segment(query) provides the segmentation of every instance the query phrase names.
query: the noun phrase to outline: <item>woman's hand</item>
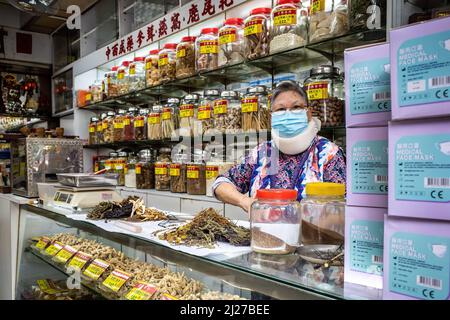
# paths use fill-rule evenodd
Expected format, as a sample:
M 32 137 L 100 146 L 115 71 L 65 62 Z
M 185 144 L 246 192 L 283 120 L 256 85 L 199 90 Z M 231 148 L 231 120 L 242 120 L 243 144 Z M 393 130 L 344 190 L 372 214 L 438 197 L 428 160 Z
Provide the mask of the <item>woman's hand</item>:
M 235 186 L 229 183 L 222 183 L 216 188 L 215 193 L 216 197 L 221 201 L 237 206 L 241 208 L 248 213 L 250 213 L 250 209 L 255 199 L 251 198 L 246 195 L 242 194 L 238 192 Z
M 256 200 L 256 199 L 251 198 L 245 195 L 244 194 L 241 198 L 241 199 L 239 202 L 239 207 L 240 207 L 249 214 L 250 214 L 251 207 L 252 205 Z

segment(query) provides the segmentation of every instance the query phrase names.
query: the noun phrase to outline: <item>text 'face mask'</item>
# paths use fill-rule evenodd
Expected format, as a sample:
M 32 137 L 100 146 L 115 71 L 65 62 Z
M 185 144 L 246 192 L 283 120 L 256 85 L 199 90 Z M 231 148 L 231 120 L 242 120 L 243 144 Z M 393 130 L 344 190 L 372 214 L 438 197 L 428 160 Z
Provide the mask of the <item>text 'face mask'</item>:
M 290 138 L 298 135 L 302 133 L 308 126 L 309 122 L 306 108 L 301 110 L 297 110 L 291 111 L 290 110 L 278 112 L 274 112 L 272 115 L 272 130 L 276 130 L 279 136 L 283 138 Z

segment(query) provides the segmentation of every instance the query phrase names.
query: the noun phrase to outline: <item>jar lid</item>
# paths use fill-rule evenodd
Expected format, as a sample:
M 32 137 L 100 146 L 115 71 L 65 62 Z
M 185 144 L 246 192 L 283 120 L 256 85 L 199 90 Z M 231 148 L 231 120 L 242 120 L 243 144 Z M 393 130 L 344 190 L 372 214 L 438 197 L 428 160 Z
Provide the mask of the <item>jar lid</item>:
M 97 122 L 100 120 L 96 117 L 92 117 L 91 120 L 91 122 Z
M 181 38 L 181 42 L 195 42 L 196 38 L 197 37 L 191 36 L 186 36 Z
M 180 103 L 180 99 L 176 98 L 170 98 L 167 100 L 169 104 L 178 104 Z
M 121 157 L 127 157 L 128 155 L 128 153 L 123 151 L 122 151 L 118 153 L 118 156 Z
M 257 190 L 256 197 L 257 199 L 272 200 L 293 200 L 291 201 L 297 200 L 298 194 L 299 193 L 295 190 L 285 189 L 263 189 L 261 190 Z
M 146 158 L 150 159 L 152 156 L 152 154 L 150 149 L 145 149 L 140 151 L 139 152 L 139 157 L 142 158 Z
M 116 72 L 118 70 L 119 66 L 116 66 L 112 67 L 111 71 Z
M 145 58 L 143 57 L 135 57 L 134 60 L 134 62 L 144 62 L 145 60 Z
M 159 149 L 159 153 L 171 153 L 172 149 L 171 151 L 171 148 L 165 147 L 163 147 Z
M 115 112 L 113 111 L 108 111 L 107 116 L 115 116 Z
M 154 55 L 159 54 L 159 51 L 161 50 L 157 49 L 153 49 L 155 50 L 151 50 L 149 53 L 150 55 Z
M 237 98 L 239 96 L 237 91 L 223 91 L 221 95 L 221 97 L 230 97 Z
M 138 108 L 134 107 L 129 107 L 128 110 L 128 112 L 137 112 Z
M 219 30 L 219 29 L 215 27 L 213 28 L 205 28 L 201 30 L 201 34 L 203 35 L 204 34 L 217 34 Z
M 139 112 L 140 115 L 147 115 L 149 113 L 149 109 L 140 109 Z
M 229 18 L 225 20 L 224 25 L 234 25 L 239 26 L 244 24 L 244 20 L 241 18 Z
M 209 90 L 204 90 L 204 94 L 205 98 L 207 96 L 213 96 L 217 97 L 220 96 L 220 91 L 216 89 L 207 89 Z
M 102 113 L 101 116 L 102 121 L 104 119 L 108 116 L 107 113 Z
M 116 152 L 111 152 L 109 153 L 110 157 L 115 158 L 113 157 L 118 157 L 118 153 Z
M 117 113 L 118 115 L 122 115 L 126 114 L 126 110 L 121 109 L 121 111 L 120 109 Z
M 265 14 L 271 14 L 272 9 L 270 8 L 265 7 L 263 8 L 256 8 L 252 10 L 251 9 L 250 15 Z
M 340 71 L 340 69 L 339 68 L 328 65 L 324 65 L 314 68 L 312 68 L 310 72 L 310 76 L 313 76 L 321 74 L 334 74 L 339 75 Z
M 163 108 L 163 106 L 159 105 L 155 105 L 152 107 L 152 111 L 155 112 L 160 112 Z
M 122 66 L 127 67 L 129 67 L 129 63 L 130 65 L 131 61 L 123 61 L 122 64 Z
M 200 98 L 201 97 L 197 94 L 189 94 L 185 96 L 184 95 L 184 100 L 193 101 L 198 101 Z
M 344 196 L 345 194 L 346 189 L 345 184 L 331 183 L 321 182 L 317 182 L 315 183 L 308 183 L 307 182 L 305 191 L 307 196 Z
M 267 87 L 263 85 L 259 85 L 257 86 L 248 88 L 247 91 L 247 93 L 266 93 L 267 91 Z
M 277 3 L 277 5 L 288 4 L 292 4 L 290 3 L 294 4 L 301 3 L 301 1 L 299 0 L 278 0 Z
M 176 49 L 177 45 L 176 43 L 167 43 L 164 45 L 164 49 Z

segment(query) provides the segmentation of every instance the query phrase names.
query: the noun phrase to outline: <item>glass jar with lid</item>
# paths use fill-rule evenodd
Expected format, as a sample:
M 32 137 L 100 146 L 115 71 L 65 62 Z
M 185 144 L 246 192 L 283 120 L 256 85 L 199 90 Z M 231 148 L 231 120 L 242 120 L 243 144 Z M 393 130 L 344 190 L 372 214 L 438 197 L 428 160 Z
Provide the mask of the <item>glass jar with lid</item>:
M 128 93 L 129 91 L 129 66 L 131 62 L 129 61 L 123 61 L 122 65 L 118 68 L 117 75 L 117 77 L 118 95 L 123 95 Z
M 114 142 L 114 120 L 116 115 L 114 111 L 109 111 L 108 113 L 107 111 L 107 115 L 103 120 L 103 137 L 104 143 L 110 143 Z
M 193 135 L 195 115 L 195 111 L 198 110 L 200 100 L 200 96 L 197 94 L 189 94 L 184 97 L 181 104 L 179 108 L 179 129 L 180 127 L 179 134 L 181 136 L 191 136 Z
M 143 57 L 135 57 L 133 61 L 129 63 L 129 90 L 131 91 L 135 91 L 144 89 L 146 87 L 145 58 Z
M 98 143 L 97 134 L 97 125 L 99 121 L 100 120 L 96 117 L 92 117 L 89 124 L 89 136 L 88 143 L 91 145 L 97 144 Z
M 97 138 L 97 143 L 100 144 L 104 143 L 103 132 L 103 122 L 107 115 L 106 113 L 102 113 L 100 118 L 98 122 L 97 123 L 96 132 Z
M 267 87 L 262 85 L 252 87 L 248 88 L 246 95 L 242 98 L 241 102 L 242 120 L 242 128 L 244 132 L 258 132 L 262 130 L 268 130 L 270 126 L 270 112 L 268 108 L 268 96 Z
M 155 189 L 161 191 L 170 191 L 170 174 L 169 169 L 170 171 L 171 155 L 171 148 L 160 148 L 156 163 L 155 164 Z
M 238 133 L 242 131 L 241 97 L 237 91 L 223 91 L 221 94 L 221 98 L 214 101 L 214 129 L 222 133 L 228 133 L 233 134 Z
M 251 246 L 253 251 L 259 253 L 280 255 L 293 253 L 300 246 L 301 236 L 301 223 L 302 223 L 299 203 L 297 201 L 298 193 L 296 190 L 274 189 L 257 190 L 256 197 L 257 201 L 252 204 L 250 212 L 251 230 Z
M 162 137 L 162 129 L 161 118 L 163 107 L 164 106 L 158 105 L 153 105 L 152 109 L 147 118 L 148 119 L 147 123 L 147 127 L 148 139 L 151 140 L 160 140 Z
M 179 112 L 180 100 L 177 98 L 169 98 L 167 102 L 164 106 L 162 110 L 161 118 L 162 136 L 163 139 L 169 139 L 173 136 L 176 135 L 176 131 L 179 127 Z
M 166 43 L 163 48 L 159 53 L 159 58 L 158 63 L 160 79 L 161 82 L 166 82 L 170 81 L 175 80 L 176 76 L 176 53 L 177 43 Z
M 317 42 L 329 38 L 338 36 L 346 33 L 349 29 L 349 21 L 347 4 L 347 0 L 312 0 L 310 8 L 309 35 L 310 42 Z M 371 4 L 369 1 L 366 6 L 362 5 L 364 12 Z
M 230 170 L 234 166 L 234 162 L 224 161 L 224 151 L 223 153 L 224 148 L 217 146 L 209 155 L 206 164 L 206 188 L 207 196 L 214 197 L 212 187 L 217 177 L 224 174 Z M 209 147 L 213 147 L 213 144 L 210 144 Z
M 116 160 L 115 161 L 114 170 L 118 175 L 118 185 L 120 186 L 124 186 L 125 184 L 125 173 L 128 157 L 128 153 L 126 152 L 120 151 L 122 152 L 118 152 L 118 156 Z
M 116 152 L 111 152 L 109 153 L 109 157 L 105 162 L 105 168 L 107 173 L 115 173 L 115 167 L 116 161 L 118 157 L 118 153 Z
M 134 141 L 135 139 L 135 128 L 134 124 L 136 115 L 138 111 L 136 107 L 130 107 L 124 117 L 124 129 L 123 140 L 126 141 Z
M 119 110 L 114 119 L 114 125 L 113 142 L 119 142 L 124 141 L 124 124 L 126 111 L 124 110 Z
M 199 107 L 195 111 L 194 134 L 196 136 L 201 136 L 207 134 L 213 127 L 213 111 L 214 101 L 220 98 L 220 91 L 215 89 L 204 90 L 203 96 L 200 100 Z
M 155 189 L 155 175 L 154 158 L 150 149 L 144 149 L 139 152 L 139 162 L 135 165 L 136 181 L 136 189 Z
M 113 67 L 112 67 L 111 71 L 106 73 L 105 76 L 105 88 L 106 98 L 109 98 L 117 96 L 118 94 L 117 79 L 119 66 L 115 66 Z
M 181 150 L 172 157 L 172 162 L 170 165 L 170 191 L 173 193 L 187 193 L 187 183 L 186 168 L 188 161 L 188 154 L 183 153 Z
M 270 54 L 277 52 L 303 46 L 307 43 L 308 13 L 307 9 L 302 6 L 302 2 L 299 0 L 277 0 L 277 4 L 273 9 L 271 15 L 270 47 Z
M 319 255 L 326 260 L 331 260 L 343 252 L 345 229 L 345 184 L 327 183 L 317 182 L 319 183 L 307 183 L 305 191 L 306 195 L 301 202 L 301 207 L 302 225 L 301 229 L 302 233 L 303 256 L 313 259 L 317 259 Z
M 160 77 L 158 64 L 159 62 L 159 51 L 160 50 L 156 49 L 150 51 L 149 56 L 147 56 L 145 60 L 146 68 L 146 83 L 148 87 L 155 86 L 160 84 Z
M 96 80 L 93 85 L 92 84 L 90 88 L 91 94 L 91 102 L 94 103 L 101 102 L 103 99 L 103 88 L 102 81 L 100 80 Z
M 218 62 L 218 66 L 222 66 L 236 64 L 241 62 L 245 60 L 244 45 L 244 20 L 241 18 L 230 18 L 225 20 L 224 24 L 219 30 L 219 47 Z
M 200 149 L 195 149 L 193 156 L 193 161 L 189 162 L 187 166 L 187 170 L 186 174 L 187 178 L 187 193 L 191 195 L 206 195 L 206 165 L 204 159 L 205 159 L 204 152 Z
M 196 71 L 199 72 L 211 70 L 216 69 L 218 66 L 218 28 L 205 28 L 201 30 L 201 35 L 197 38 L 196 43 Z
M 308 96 L 309 103 L 309 107 L 312 111 L 313 116 L 319 118 L 322 122 L 322 127 L 335 127 L 344 125 L 345 102 L 344 89 L 344 81 L 340 73 L 339 68 L 326 65 L 314 68 L 312 68 L 310 72 L 310 77 L 305 80 L 304 85 L 305 90 Z
M 135 116 L 134 121 L 134 131 L 135 139 L 136 141 L 140 141 L 147 140 L 147 118 L 149 111 L 148 109 L 144 108 L 139 110 L 138 114 Z
M 133 153 L 132 152 L 128 154 L 128 159 L 125 168 L 125 187 L 132 188 L 137 188 L 136 179 L 136 164 L 137 164 L 139 160 L 137 156 Z
M 182 38 L 180 43 L 178 45 L 176 51 L 176 78 L 183 78 L 191 76 L 195 74 L 196 70 L 195 44 L 196 37 L 188 36 Z
M 254 59 L 259 58 L 265 56 L 269 53 L 269 41 L 271 21 L 271 8 L 256 8 L 251 11 L 249 17 L 246 18 L 244 22 L 244 40 L 245 56 L 249 59 Z

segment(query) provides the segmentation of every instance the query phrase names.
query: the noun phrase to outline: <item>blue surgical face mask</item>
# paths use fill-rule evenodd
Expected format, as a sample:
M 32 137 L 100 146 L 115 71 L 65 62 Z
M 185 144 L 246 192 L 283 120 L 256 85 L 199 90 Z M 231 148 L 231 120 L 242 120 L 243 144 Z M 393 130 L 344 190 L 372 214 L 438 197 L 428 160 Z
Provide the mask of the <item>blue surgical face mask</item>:
M 276 130 L 279 136 L 283 138 L 291 138 L 300 134 L 304 132 L 308 126 L 309 122 L 306 108 L 301 110 L 276 112 L 272 113 L 272 130 Z

